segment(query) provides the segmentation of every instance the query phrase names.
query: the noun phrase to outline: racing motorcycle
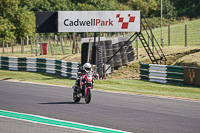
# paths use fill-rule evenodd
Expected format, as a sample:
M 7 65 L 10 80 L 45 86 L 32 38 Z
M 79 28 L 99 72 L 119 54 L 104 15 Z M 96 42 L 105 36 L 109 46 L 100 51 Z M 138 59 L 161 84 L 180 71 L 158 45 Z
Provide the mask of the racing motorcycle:
M 82 99 L 80 98 L 85 98 L 85 100 L 86 104 L 90 103 L 92 95 L 91 93 L 94 86 L 94 80 L 95 76 L 89 72 L 84 73 L 86 74 L 80 74 L 82 73 L 78 72 L 79 80 L 78 79 L 78 84 L 75 86 L 73 86 L 73 98 L 74 102 L 78 102 Z

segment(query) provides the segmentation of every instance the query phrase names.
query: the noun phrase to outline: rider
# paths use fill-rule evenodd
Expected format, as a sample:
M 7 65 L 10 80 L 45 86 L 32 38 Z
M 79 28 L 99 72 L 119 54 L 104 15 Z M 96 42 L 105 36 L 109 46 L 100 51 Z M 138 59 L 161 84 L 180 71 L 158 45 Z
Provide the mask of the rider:
M 86 73 L 90 73 L 93 74 L 93 72 L 91 68 L 91 64 L 90 63 L 86 63 L 83 65 L 84 66 L 80 68 L 78 72 L 78 76 L 76 80 L 75 85 L 73 88 L 77 91 L 79 90 L 80 86 L 80 76 L 86 74 Z

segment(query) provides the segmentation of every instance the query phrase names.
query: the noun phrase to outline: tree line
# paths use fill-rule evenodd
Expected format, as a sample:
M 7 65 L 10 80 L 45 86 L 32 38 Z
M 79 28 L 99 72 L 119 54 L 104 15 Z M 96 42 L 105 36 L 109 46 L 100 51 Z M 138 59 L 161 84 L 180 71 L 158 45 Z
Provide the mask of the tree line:
M 150 18 L 156 17 L 160 17 L 160 11 L 161 9 L 160 0 L 0 0 L 0 39 L 4 38 L 4 41 L 11 42 L 11 39 L 15 39 L 24 38 L 28 35 L 30 36 L 34 36 L 35 30 L 35 13 L 38 11 L 73 11 L 96 10 L 141 10 L 144 16 Z M 191 18 L 198 17 L 200 12 L 200 0 L 162 0 L 163 8 L 163 17 L 172 21 L 176 19 L 177 17 L 181 17 L 185 16 Z

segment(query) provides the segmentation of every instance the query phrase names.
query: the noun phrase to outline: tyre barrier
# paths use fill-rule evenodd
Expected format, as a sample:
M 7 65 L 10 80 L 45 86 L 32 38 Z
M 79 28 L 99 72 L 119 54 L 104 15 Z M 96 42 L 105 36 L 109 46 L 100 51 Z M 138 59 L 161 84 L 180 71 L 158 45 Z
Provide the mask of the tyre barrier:
M 106 48 L 106 55 L 107 61 L 106 62 L 113 56 L 113 52 L 112 41 L 110 40 L 106 41 L 105 40 Z M 107 63 L 112 65 L 111 68 L 111 72 L 115 71 L 114 70 L 114 63 L 113 65 L 114 59 L 112 59 Z
M 128 42 L 126 45 L 127 50 L 126 48 L 128 62 L 134 61 L 134 56 L 135 58 L 134 54 L 134 50 L 131 44 L 131 42 Z
M 120 50 L 121 57 L 122 65 L 126 65 L 128 63 L 128 59 L 126 55 L 127 55 L 127 50 L 126 52 L 127 46 L 122 47 L 122 46 L 127 42 L 122 41 L 124 42 L 119 42 L 119 47 L 121 47 L 123 48 Z
M 80 67 L 81 67 L 81 63 L 75 62 L 69 62 L 61 60 L 52 59 L 36 58 L 28 57 L 24 58 L 12 57 L 8 57 L 0 56 L 0 69 L 7 70 L 22 71 L 37 72 L 54 74 L 63 76 L 69 78 L 76 79 L 77 77 L 77 73 Z
M 120 53 L 122 52 L 118 52 L 114 57 L 114 66 L 118 66 L 116 67 L 122 66 L 121 56 Z M 113 54 L 117 52 L 119 49 L 119 43 L 115 43 L 114 45 L 113 43 Z
M 100 77 L 105 72 L 103 71 L 107 71 L 107 69 L 105 70 L 102 68 L 106 68 L 110 69 L 111 67 L 111 72 L 108 73 L 112 73 L 114 71 L 114 67 L 120 67 L 124 65 L 125 65 L 129 64 L 127 63 L 134 60 L 134 51 L 132 47 L 132 43 L 131 41 L 127 42 L 129 39 L 129 37 L 118 37 L 120 38 L 115 38 L 105 39 L 99 42 L 96 42 L 95 46 L 94 47 L 92 43 L 92 54 L 90 50 L 89 63 L 97 65 L 98 70 Z M 82 43 L 81 58 L 81 62 L 82 64 L 87 63 L 89 42 L 84 42 Z M 123 44 L 127 43 L 126 44 L 126 45 Z

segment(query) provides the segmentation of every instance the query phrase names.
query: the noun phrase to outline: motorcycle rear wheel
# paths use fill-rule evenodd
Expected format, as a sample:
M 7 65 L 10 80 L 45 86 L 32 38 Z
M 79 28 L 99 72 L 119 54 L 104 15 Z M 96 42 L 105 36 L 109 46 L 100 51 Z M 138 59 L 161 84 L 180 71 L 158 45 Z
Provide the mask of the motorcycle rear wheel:
M 91 100 L 91 89 L 89 89 L 88 88 L 87 93 L 85 96 L 85 100 L 86 104 L 89 104 Z
M 73 93 L 73 98 L 74 102 L 78 102 L 82 99 L 79 97 L 78 98 L 78 93 L 74 92 Z

